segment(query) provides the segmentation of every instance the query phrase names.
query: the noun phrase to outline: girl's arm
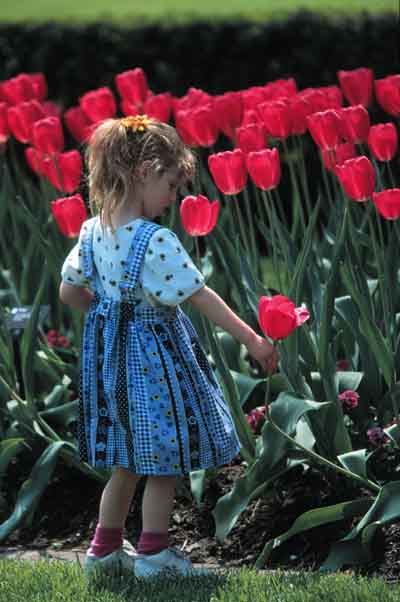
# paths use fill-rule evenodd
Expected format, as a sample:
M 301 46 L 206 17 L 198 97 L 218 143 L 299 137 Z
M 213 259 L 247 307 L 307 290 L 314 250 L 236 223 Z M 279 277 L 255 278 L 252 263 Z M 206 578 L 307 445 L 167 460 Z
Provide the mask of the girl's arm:
M 219 296 L 215 291 L 205 286 L 187 299 L 192 303 L 193 307 L 227 332 L 240 342 L 246 346 L 251 356 L 259 362 L 263 369 L 271 373 L 275 371 L 279 357 L 278 353 L 272 344 L 265 338 L 260 336 L 247 324 L 239 318 Z
M 85 287 L 76 286 L 68 284 L 62 281 L 60 285 L 59 292 L 59 297 L 62 302 L 70 306 L 71 308 L 86 312 L 89 310 L 91 302 L 94 296 L 94 295 L 90 290 Z

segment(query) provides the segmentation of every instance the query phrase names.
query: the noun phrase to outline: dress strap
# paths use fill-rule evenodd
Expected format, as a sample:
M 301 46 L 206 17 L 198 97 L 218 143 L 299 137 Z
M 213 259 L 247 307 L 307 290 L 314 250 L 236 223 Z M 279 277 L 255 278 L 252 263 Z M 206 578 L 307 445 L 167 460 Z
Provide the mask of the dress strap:
M 81 244 L 82 262 L 85 277 L 89 282 L 92 289 L 97 293 L 98 286 L 96 282 L 96 271 L 94 268 L 93 241 L 94 229 L 97 218 L 96 216 L 86 221 L 82 228 Z
M 136 288 L 141 270 L 142 265 L 148 245 L 153 234 L 163 227 L 156 224 L 143 221 L 139 226 L 133 238 L 126 262 L 126 267 L 119 284 L 119 288 L 122 300 L 127 300 L 135 295 L 133 292 Z

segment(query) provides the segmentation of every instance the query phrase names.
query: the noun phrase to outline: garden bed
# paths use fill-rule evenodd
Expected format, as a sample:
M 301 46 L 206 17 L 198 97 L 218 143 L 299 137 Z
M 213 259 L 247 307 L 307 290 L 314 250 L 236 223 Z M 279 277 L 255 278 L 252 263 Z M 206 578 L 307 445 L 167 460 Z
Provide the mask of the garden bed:
M 201 508 L 183 496 L 177 496 L 170 525 L 170 545 L 184 546 L 193 562 L 233 567 L 252 566 L 268 540 L 286 531 L 300 514 L 315 507 L 328 505 L 353 498 L 357 495 L 370 495 L 366 490 L 355 489 L 351 482 L 330 472 L 329 481 L 318 471 L 313 469 L 305 474 L 292 472 L 292 477 L 286 475 L 276 489 L 276 496 L 271 500 L 256 500 L 248 505 L 223 544 L 218 543 L 214 535 L 215 528 L 212 511 L 219 497 L 230 491 L 236 478 L 244 473 L 244 467 L 238 458 L 230 465 L 220 469 L 217 479 L 207 484 Z M 102 489 L 101 485 L 73 470 L 60 466 L 56 477 L 45 492 L 40 504 L 40 510 L 31 527 L 23 527 L 16 530 L 3 542 L 1 546 L 23 546 L 27 548 L 46 548 L 56 543 L 60 550 L 88 546 L 97 522 L 98 506 Z M 293 537 L 274 552 L 266 567 L 289 569 L 317 569 L 327 557 L 331 543 L 347 534 L 361 517 L 351 520 L 338 522 L 310 530 L 303 535 Z M 393 523 L 384 527 L 374 541 L 374 562 L 360 569 L 363 575 L 375 574 L 390 582 L 400 582 L 400 523 Z M 145 483 L 143 478 L 139 483 L 127 522 L 127 536 L 135 545 L 141 532 L 141 500 Z M 185 478 L 184 483 L 189 487 L 189 480 Z

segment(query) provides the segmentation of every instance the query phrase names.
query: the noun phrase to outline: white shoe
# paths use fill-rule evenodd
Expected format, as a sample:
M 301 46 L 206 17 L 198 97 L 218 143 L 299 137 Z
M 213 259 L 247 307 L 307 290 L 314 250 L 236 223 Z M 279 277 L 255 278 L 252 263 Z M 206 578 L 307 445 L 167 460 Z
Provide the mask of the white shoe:
M 98 557 L 88 551 L 86 554 L 84 565 L 84 570 L 87 574 L 91 573 L 95 570 L 99 570 L 109 572 L 117 572 L 119 573 L 123 570 L 134 571 L 136 558 L 140 556 L 134 547 L 129 541 L 124 539 L 122 546 L 113 552 L 103 557 Z
M 174 576 L 178 576 L 210 575 L 211 571 L 205 568 L 197 568 L 193 567 L 192 563 L 182 550 L 174 547 L 169 547 L 156 554 L 148 555 L 138 555 L 135 562 L 135 576 L 147 578 L 161 574 L 169 573 Z

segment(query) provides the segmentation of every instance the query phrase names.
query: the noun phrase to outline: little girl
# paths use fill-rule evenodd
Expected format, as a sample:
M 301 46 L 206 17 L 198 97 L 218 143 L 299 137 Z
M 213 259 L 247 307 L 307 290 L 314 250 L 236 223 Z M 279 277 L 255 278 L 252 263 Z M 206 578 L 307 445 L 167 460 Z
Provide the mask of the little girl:
M 264 338 L 259 336 L 231 310 L 217 294 L 211 290 L 174 233 L 152 221 L 175 202 L 178 187 L 194 175 L 195 159 L 172 126 L 144 116 L 105 120 L 94 130 L 87 149 L 90 207 L 95 216 L 83 223 L 78 242 L 63 263 L 60 301 L 86 313 L 81 352 L 78 438 L 80 459 L 94 467 L 112 469 L 111 476 L 102 494 L 97 527 L 85 560 L 87 572 L 96 567 L 126 567 L 139 577 L 148 577 L 169 569 L 183 575 L 201 572 L 180 549 L 169 546 L 168 531 L 177 478 L 196 470 L 228 464 L 239 452 L 240 444 L 230 411 L 191 322 L 179 305 L 185 300 L 247 347 L 250 354 L 270 374 L 276 369 L 277 355 L 272 345 Z M 123 529 L 137 483 L 142 476 L 147 477 L 142 506 L 143 528 L 137 550 L 123 538 Z

